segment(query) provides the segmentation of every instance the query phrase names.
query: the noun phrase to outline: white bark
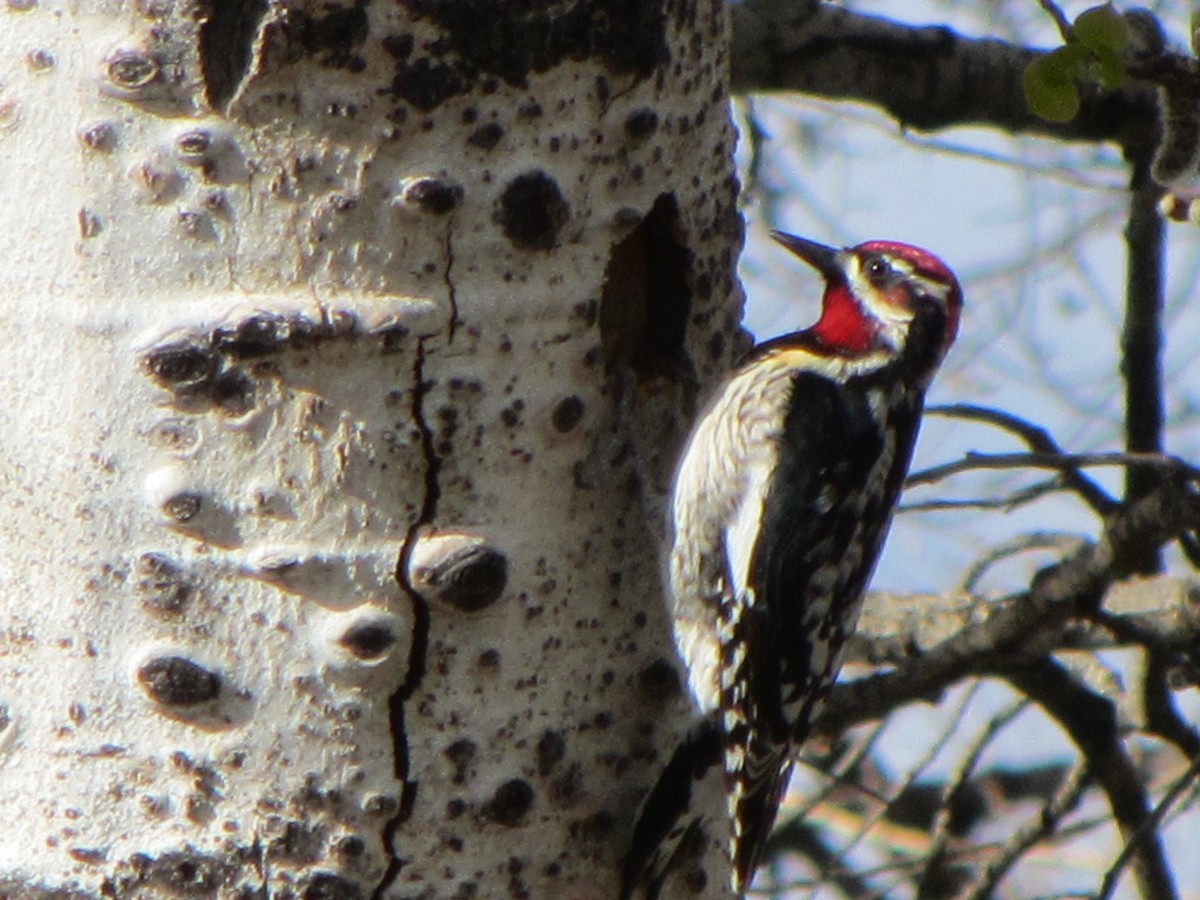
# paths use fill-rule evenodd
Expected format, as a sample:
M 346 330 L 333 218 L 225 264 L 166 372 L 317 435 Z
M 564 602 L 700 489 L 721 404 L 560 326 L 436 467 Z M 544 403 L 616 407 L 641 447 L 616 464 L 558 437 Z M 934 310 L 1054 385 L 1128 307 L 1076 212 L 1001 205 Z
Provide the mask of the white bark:
M 0 326 L 5 356 L 0 433 L 0 820 L 0 894 L 74 889 L 93 896 L 347 896 L 610 897 L 637 802 L 683 727 L 687 704 L 673 688 L 659 586 L 656 503 L 695 389 L 689 365 L 702 381 L 730 364 L 738 298 L 731 267 L 739 238 L 726 107 L 725 10 L 714 1 L 622 21 L 644 4 L 615 4 L 554 28 L 501 6 L 364 5 L 12 0 L 0 12 Z

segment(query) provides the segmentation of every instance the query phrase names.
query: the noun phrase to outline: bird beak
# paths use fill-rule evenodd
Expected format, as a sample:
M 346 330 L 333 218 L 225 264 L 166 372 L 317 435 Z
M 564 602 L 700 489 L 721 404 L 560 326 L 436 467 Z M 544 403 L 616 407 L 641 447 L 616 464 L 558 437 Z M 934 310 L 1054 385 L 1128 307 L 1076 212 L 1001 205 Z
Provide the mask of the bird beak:
M 829 280 L 839 280 L 844 277 L 843 270 L 838 260 L 839 253 L 837 249 L 779 231 L 772 231 L 772 237 L 790 251 L 813 267 Z

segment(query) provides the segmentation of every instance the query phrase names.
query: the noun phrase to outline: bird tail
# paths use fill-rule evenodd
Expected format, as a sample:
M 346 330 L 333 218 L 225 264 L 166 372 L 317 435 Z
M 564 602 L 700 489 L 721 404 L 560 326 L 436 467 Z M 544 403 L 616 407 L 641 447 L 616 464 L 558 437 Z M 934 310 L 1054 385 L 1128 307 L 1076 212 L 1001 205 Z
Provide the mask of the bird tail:
M 735 895 L 744 895 L 764 851 L 792 768 L 790 744 L 756 739 L 738 741 L 742 728 L 726 734 L 721 726 L 718 713 L 701 720 L 680 743 L 639 810 L 622 873 L 620 900 L 630 900 L 641 886 L 645 900 L 656 900 L 667 876 L 678 863 L 703 825 L 704 810 L 693 807 L 698 787 L 724 759 L 724 789 L 728 816 L 722 827 L 727 828 L 731 866 L 730 884 Z
M 752 739 L 743 745 L 727 740 L 725 748 L 727 778 L 726 791 L 729 816 L 732 823 L 731 849 L 732 867 L 732 889 L 737 896 L 742 896 L 748 888 L 768 842 L 780 803 L 793 769 L 789 744 Z
M 692 808 L 695 788 L 722 759 L 722 736 L 719 721 L 711 716 L 700 721 L 687 735 L 677 748 L 640 808 L 623 869 L 620 900 L 630 900 L 638 886 L 644 887 L 647 900 L 657 898 L 663 882 L 692 836 L 701 826 L 702 811 Z

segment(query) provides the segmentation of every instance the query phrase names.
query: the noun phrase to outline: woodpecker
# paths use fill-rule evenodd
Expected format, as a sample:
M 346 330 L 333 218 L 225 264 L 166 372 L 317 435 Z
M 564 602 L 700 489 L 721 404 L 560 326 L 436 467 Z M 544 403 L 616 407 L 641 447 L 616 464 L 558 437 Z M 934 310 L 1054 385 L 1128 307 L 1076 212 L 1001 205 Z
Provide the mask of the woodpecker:
M 693 786 L 715 765 L 721 765 L 728 818 L 716 825 L 729 847 L 733 893 L 743 895 L 769 835 L 794 758 L 837 674 L 843 647 L 856 622 L 863 594 L 879 555 L 912 453 L 927 387 L 957 333 L 963 294 L 952 271 L 931 253 L 899 242 L 873 241 L 840 250 L 776 231 L 772 237 L 819 272 L 825 283 L 819 320 L 810 327 L 756 346 L 711 399 L 693 429 L 676 472 L 670 507 L 669 599 L 675 642 L 700 719 L 666 766 L 640 811 L 623 877 L 622 897 L 630 897 L 639 884 L 653 898 L 683 837 L 701 824 L 690 806 Z

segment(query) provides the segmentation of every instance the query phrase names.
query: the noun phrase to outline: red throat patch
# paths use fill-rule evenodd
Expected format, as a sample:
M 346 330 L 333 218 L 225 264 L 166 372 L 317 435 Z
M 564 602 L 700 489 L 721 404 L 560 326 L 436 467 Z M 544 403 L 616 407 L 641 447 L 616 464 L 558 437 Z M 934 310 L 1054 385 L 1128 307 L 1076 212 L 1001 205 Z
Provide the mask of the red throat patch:
M 810 329 L 810 333 L 817 337 L 821 343 L 832 350 L 847 353 L 863 353 L 872 347 L 876 336 L 872 323 L 864 313 L 845 284 L 832 284 L 827 287 L 822 302 L 822 313 L 819 321 Z

